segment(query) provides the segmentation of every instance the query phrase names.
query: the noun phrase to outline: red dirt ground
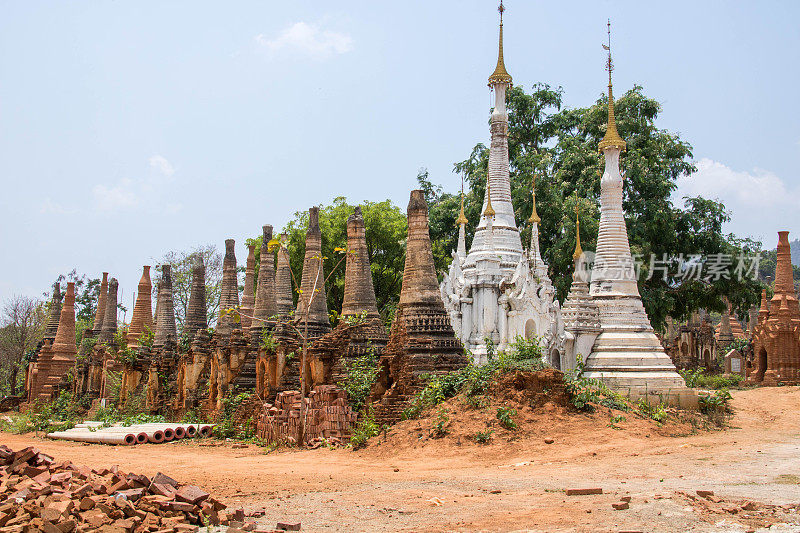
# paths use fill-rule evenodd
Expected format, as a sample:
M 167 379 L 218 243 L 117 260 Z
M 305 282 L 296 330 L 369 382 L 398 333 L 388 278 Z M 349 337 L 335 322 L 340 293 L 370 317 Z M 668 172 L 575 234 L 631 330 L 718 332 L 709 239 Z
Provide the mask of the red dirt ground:
M 800 416 L 800 387 L 784 387 L 733 391 L 733 416 L 726 430 L 695 430 L 686 422 L 662 427 L 629 414 L 612 429 L 608 410 L 589 415 L 574 413 L 557 401 L 545 401 L 535 409 L 521 408 L 517 418 L 522 428 L 514 433 L 502 429 L 494 422 L 496 405 L 467 411 L 449 426 L 449 435 L 438 440 L 429 437 L 436 412 L 423 419 L 402 422 L 364 450 L 283 450 L 265 454 L 262 448 L 233 449 L 229 444 L 210 446 L 190 441 L 125 448 L 52 441 L 31 435 L 0 434 L 0 442 L 16 449 L 33 444 L 54 457 L 92 466 L 120 465 L 126 471 L 153 475 L 157 470 L 207 489 L 232 506 L 266 510 L 258 524 L 273 527 L 277 521 L 302 520 L 304 531 L 667 531 L 748 531 L 775 524 L 789 524 L 778 531 L 800 531 Z M 495 429 L 493 444 L 480 445 L 469 440 L 476 428 L 486 428 L 487 420 Z M 565 496 L 564 488 L 602 487 L 603 495 Z M 625 496 L 631 496 L 630 509 L 616 511 L 611 506 Z M 715 491 L 710 500 L 695 496 L 697 489 Z

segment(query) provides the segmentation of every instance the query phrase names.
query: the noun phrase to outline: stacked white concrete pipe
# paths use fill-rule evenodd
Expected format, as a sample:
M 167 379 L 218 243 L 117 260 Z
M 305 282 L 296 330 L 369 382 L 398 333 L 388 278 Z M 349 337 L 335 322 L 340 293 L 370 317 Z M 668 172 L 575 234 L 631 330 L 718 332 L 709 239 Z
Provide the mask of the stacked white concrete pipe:
M 64 431 L 49 433 L 47 437 L 55 439 L 68 440 L 82 442 L 127 445 L 141 444 L 146 442 L 159 443 L 195 436 L 206 437 L 211 435 L 213 424 L 154 423 L 138 424 L 130 426 L 119 426 L 101 427 L 104 423 L 97 421 L 88 421 L 76 424 L 74 428 Z

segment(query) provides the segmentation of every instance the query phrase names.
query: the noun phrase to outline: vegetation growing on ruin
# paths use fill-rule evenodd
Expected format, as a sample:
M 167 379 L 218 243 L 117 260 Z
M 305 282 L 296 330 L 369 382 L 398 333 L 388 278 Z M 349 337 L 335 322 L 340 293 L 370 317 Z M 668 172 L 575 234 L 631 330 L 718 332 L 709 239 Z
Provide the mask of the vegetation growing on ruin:
M 680 370 L 679 372 L 684 379 L 688 387 L 704 389 L 714 389 L 714 390 L 735 388 L 739 386 L 743 379 L 741 375 L 737 374 L 708 374 L 702 367 L 694 370 Z

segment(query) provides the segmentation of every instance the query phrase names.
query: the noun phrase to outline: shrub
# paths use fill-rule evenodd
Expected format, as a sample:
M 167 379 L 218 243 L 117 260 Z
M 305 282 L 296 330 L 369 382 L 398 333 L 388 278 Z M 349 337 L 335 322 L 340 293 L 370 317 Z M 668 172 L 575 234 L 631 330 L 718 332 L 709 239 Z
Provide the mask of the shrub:
M 727 389 L 722 389 L 712 393 L 699 395 L 699 403 L 700 411 L 705 414 L 714 414 L 727 412 L 729 408 L 729 402 L 732 397 Z
M 431 438 L 441 438 L 445 436 L 449 433 L 449 429 L 447 427 L 449 424 L 448 410 L 444 409 L 440 409 L 437 414 L 431 433 Z
M 364 416 L 360 418 L 356 426 L 353 431 L 351 438 L 350 443 L 354 450 L 356 450 L 364 447 L 369 439 L 379 434 L 381 429 L 375 421 L 374 418 L 374 414 L 371 407 L 370 407 Z
M 576 368 L 564 373 L 565 390 L 573 406 L 579 410 L 590 412 L 594 409 L 593 404 L 599 404 L 609 408 L 625 411 L 629 409 L 625 398 L 619 393 L 611 390 L 604 384 L 596 380 L 584 377 L 585 364 L 579 354 L 576 363 Z
M 516 423 L 513 419 L 517 414 L 516 409 L 499 407 L 498 406 L 496 416 L 500 423 L 503 427 L 510 430 L 514 430 L 518 427 Z
M 480 432 L 478 432 L 473 435 L 473 439 L 476 443 L 483 444 L 488 444 L 492 439 L 494 430 L 490 429 Z
M 347 392 L 349 401 L 352 407 L 357 410 L 365 403 L 369 396 L 378 373 L 377 357 L 371 346 L 367 352 L 359 356 L 352 358 L 340 358 L 345 369 L 346 377 L 336 384 Z
M 730 374 L 726 375 L 716 374 L 707 374 L 704 369 L 699 368 L 693 371 L 687 370 L 681 370 L 680 373 L 688 387 L 694 388 L 715 389 L 713 390 L 727 389 L 739 386 L 743 378 L 738 374 Z

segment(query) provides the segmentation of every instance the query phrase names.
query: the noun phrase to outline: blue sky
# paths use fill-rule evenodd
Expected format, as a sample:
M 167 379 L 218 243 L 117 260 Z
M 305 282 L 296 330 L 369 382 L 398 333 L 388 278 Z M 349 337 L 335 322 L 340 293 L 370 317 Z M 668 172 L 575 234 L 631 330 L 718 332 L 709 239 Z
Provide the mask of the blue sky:
M 0 23 L 0 174 L 2 181 L 0 238 L 6 260 L 0 263 L 0 300 L 14 293 L 41 294 L 58 274 L 75 268 L 94 277 L 106 270 L 118 278 L 128 304 L 144 264 L 152 264 L 166 252 L 236 238 L 238 260 L 245 260 L 244 238 L 257 235 L 265 222 L 281 227 L 295 212 L 342 195 L 353 201 L 390 199 L 404 207 L 419 167 L 428 167 L 434 180 L 455 191 L 460 179 L 451 172 L 453 163 L 464 158 L 476 142 L 488 140 L 489 93 L 485 83 L 496 61 L 497 17 L 495 0 L 377 2 L 323 0 L 287 2 L 3 2 Z M 773 247 L 781 228 L 800 238 L 800 108 L 797 95 L 800 57 L 799 3 L 793 2 L 542 2 L 507 0 L 505 62 L 518 86 L 541 81 L 564 87 L 566 106 L 590 105 L 605 89 L 603 43 L 608 16 L 614 27 L 615 87 L 621 92 L 636 83 L 664 105 L 659 126 L 677 132 L 693 146 L 700 173 L 681 181 L 681 192 L 721 198 L 734 212 L 728 231 L 762 238 Z

